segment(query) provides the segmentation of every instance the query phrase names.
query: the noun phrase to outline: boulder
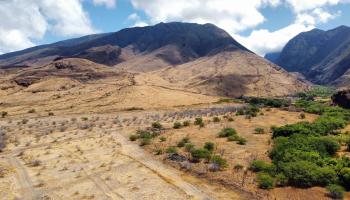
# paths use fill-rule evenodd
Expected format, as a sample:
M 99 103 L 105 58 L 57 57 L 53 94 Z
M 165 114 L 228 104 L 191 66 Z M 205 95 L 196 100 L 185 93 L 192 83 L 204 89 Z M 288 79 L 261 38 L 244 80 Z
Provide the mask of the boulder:
M 167 158 L 170 160 L 178 162 L 182 162 L 187 161 L 187 158 L 184 156 L 177 153 L 173 153 L 169 154 Z
M 339 91 L 335 94 L 332 96 L 332 100 L 334 104 L 347 109 L 350 109 L 350 89 L 347 90 Z

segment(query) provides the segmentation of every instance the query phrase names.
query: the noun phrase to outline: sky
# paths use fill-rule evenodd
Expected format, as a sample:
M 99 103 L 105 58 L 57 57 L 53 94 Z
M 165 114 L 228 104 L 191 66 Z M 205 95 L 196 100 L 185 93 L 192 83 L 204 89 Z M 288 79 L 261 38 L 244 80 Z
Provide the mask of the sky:
M 254 52 L 262 56 L 268 53 L 281 51 L 287 42 L 297 34 L 317 28 L 327 30 L 343 25 L 350 26 L 350 0 L 0 0 L 0 54 L 11 52 L 34 46 L 95 33 L 113 32 L 130 27 L 153 25 L 162 22 L 171 22 L 175 21 L 201 23 L 212 23 L 225 30 L 236 40 Z

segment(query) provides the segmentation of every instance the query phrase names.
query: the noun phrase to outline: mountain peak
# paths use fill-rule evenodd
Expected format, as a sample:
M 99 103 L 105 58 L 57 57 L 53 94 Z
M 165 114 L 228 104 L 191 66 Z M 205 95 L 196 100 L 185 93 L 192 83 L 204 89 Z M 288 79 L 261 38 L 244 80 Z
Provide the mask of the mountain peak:
M 283 49 L 277 60 L 274 62 L 291 72 L 300 72 L 311 81 L 317 84 L 334 84 L 336 80 L 345 75 L 350 68 L 350 28 L 343 25 L 327 31 L 316 29 L 302 33 L 291 39 Z
M 128 55 L 154 52 L 172 46 L 176 48 L 169 51 L 171 55 L 159 55 L 166 60 L 176 54 L 180 55 L 176 62 L 171 62 L 168 64 L 177 64 L 186 62 L 193 59 L 225 51 L 234 51 L 238 50 L 245 51 L 250 51 L 236 41 L 225 31 L 212 24 L 204 24 L 173 22 L 168 23 L 160 23 L 152 26 L 128 28 L 117 32 L 85 36 L 80 38 L 72 39 L 47 45 L 40 46 L 20 51 L 2 55 L 0 57 L 0 66 L 21 65 L 34 65 L 47 63 L 58 57 L 73 57 L 84 54 L 90 49 L 105 46 L 114 46 L 116 50 L 113 56 L 115 62 L 107 63 L 103 62 L 99 64 L 106 64 L 111 65 L 123 60 L 123 48 Z M 99 51 L 89 51 L 87 58 L 96 57 L 90 53 Z M 94 59 L 93 61 L 100 60 L 102 59 Z M 120 53 L 117 49 L 121 49 Z M 114 57 L 117 55 L 121 57 Z

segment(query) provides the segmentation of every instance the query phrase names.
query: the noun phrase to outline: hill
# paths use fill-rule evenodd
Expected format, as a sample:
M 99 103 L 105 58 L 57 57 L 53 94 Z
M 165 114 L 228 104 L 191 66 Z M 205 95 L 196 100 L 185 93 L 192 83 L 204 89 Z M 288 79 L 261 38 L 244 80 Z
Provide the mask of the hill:
M 327 31 L 316 29 L 298 35 L 289 41 L 275 61 L 275 63 L 281 66 L 289 72 L 300 72 L 309 80 L 317 84 L 327 85 L 344 86 L 349 82 L 347 72 L 350 68 L 350 28 L 345 26 L 340 26 L 340 27 Z
M 76 113 L 90 110 L 94 112 L 105 111 L 113 108 L 121 110 L 133 107 L 161 107 L 214 102 L 223 97 L 239 97 L 243 95 L 256 96 L 283 96 L 292 94 L 307 88 L 308 84 L 297 76 L 288 73 L 276 65 L 256 55 L 234 40 L 229 34 L 215 26 L 210 24 L 201 25 L 188 23 L 163 23 L 149 27 L 124 29 L 119 32 L 87 36 L 80 38 L 32 48 L 0 56 L 1 73 L 0 84 L 2 97 L 0 105 L 19 111 L 24 110 L 28 106 L 39 106 L 38 110 L 57 110 Z

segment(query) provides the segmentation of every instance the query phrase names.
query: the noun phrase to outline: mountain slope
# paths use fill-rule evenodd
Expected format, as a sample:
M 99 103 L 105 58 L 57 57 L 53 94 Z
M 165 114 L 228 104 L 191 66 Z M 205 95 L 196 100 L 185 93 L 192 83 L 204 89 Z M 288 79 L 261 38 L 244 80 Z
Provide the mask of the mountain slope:
M 275 62 L 277 64 L 291 72 L 300 72 L 309 80 L 318 84 L 336 85 L 338 86 L 343 84 L 345 80 L 343 76 L 350 68 L 350 28 L 345 26 L 341 26 L 332 30 L 326 31 L 315 29 L 311 31 L 300 34 L 288 42 Z
M 30 66 L 47 64 L 55 59 L 59 57 L 81 57 L 89 59 L 100 64 L 113 65 L 120 63 L 136 55 L 142 55 L 150 53 L 169 46 L 174 48 L 170 49 L 170 55 L 159 53 L 154 55 L 154 59 L 159 59 L 170 65 L 181 64 L 195 59 L 201 57 L 217 53 L 223 50 L 248 50 L 237 42 L 226 32 L 211 24 L 207 24 L 203 25 L 187 23 L 175 23 L 161 23 L 153 26 L 124 29 L 118 32 L 93 35 L 83 37 L 27 49 L 22 51 L 0 55 L 0 66 L 6 67 L 21 66 Z M 97 49 L 110 48 L 112 47 L 116 48 L 108 55 L 113 61 L 111 62 L 106 59 L 90 59 L 93 57 L 98 57 L 101 52 Z M 171 54 L 178 54 L 178 57 L 172 58 Z
M 140 75 L 146 84 L 159 85 L 175 88 L 184 88 L 188 91 L 204 94 L 211 95 L 235 97 L 239 97 L 243 95 L 254 96 L 285 96 L 307 88 L 307 84 L 291 74 L 286 73 L 286 71 L 279 67 L 254 54 L 247 52 L 236 51 L 234 52 L 225 52 L 208 57 L 204 57 L 188 63 Z
M 193 99 L 204 99 L 203 95 L 217 98 L 222 96 L 237 97 L 244 95 L 263 96 L 285 96 L 306 89 L 308 84 L 277 66 L 251 52 L 237 42 L 224 31 L 211 24 L 204 25 L 185 23 L 162 23 L 155 26 L 125 29 L 115 33 L 88 36 L 29 49 L 0 56 L 0 64 L 3 64 L 4 80 L 8 86 L 3 88 L 13 87 L 18 91 L 34 88 L 40 92 L 39 87 L 48 83 L 54 83 L 48 79 L 63 80 L 70 84 L 78 82 L 85 87 L 92 87 L 91 83 L 107 81 L 115 82 L 118 86 L 120 81 L 126 91 L 142 98 L 142 88 L 147 88 L 152 91 L 163 91 L 164 96 L 173 97 L 177 93 L 183 96 L 193 96 Z M 21 65 L 29 65 L 25 68 L 15 67 Z M 13 91 L 9 92 L 2 91 L 13 95 Z M 147 92 L 143 95 L 150 95 L 151 92 Z M 154 102 L 158 99 L 151 98 Z M 102 93 L 105 88 L 101 88 Z

